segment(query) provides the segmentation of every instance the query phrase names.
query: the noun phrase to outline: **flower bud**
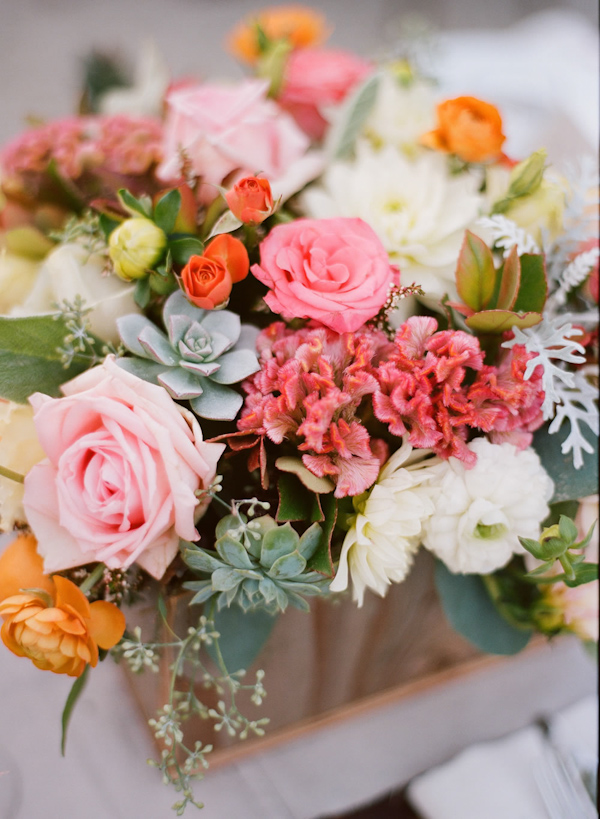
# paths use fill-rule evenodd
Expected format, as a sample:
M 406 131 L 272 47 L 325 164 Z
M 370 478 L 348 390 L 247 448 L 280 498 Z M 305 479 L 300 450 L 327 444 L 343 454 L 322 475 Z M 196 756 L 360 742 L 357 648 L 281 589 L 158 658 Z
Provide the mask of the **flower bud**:
M 126 220 L 112 232 L 109 238 L 109 255 L 113 263 L 116 274 L 126 281 L 143 278 L 148 272 L 160 259 L 165 249 L 167 242 L 167 238 L 164 232 L 150 220 L 142 217 L 134 217 Z
M 240 180 L 225 196 L 228 206 L 235 217 L 245 224 L 257 225 L 266 219 L 273 211 L 273 198 L 269 181 L 266 179 L 250 176 Z
M 538 189 L 542 182 L 545 168 L 545 162 L 547 157 L 547 153 L 543 148 L 531 154 L 526 160 L 517 164 L 511 171 L 509 189 L 508 193 L 510 197 L 520 197 L 532 194 Z
M 217 309 L 226 305 L 232 288 L 232 279 L 223 260 L 218 258 L 212 259 L 205 256 L 194 255 L 189 260 L 182 271 L 181 276 L 184 291 L 189 301 L 198 307 L 208 310 Z

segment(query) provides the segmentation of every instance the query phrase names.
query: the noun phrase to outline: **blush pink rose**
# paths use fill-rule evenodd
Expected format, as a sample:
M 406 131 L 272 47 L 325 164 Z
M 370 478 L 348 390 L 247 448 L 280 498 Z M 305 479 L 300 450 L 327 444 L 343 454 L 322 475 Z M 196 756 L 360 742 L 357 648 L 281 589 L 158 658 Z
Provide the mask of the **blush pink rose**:
M 219 185 L 234 171 L 245 177 L 260 172 L 270 179 L 276 196 L 289 196 L 317 175 L 322 170 L 323 158 L 307 152 L 309 140 L 296 124 L 292 117 L 267 97 L 268 80 L 246 79 L 239 83 L 229 85 L 207 83 L 173 89 L 167 96 L 167 116 L 165 125 L 164 160 L 158 170 L 159 177 L 166 180 L 179 179 L 182 171 L 182 149 L 189 159 L 193 173 L 201 177 L 206 184 Z M 219 192 L 207 190 L 205 185 L 201 195 L 213 198 Z
M 386 301 L 390 285 L 396 280 L 397 272 L 390 265 L 387 252 L 370 226 L 359 218 L 334 218 L 320 220 L 302 219 L 275 227 L 260 245 L 260 264 L 252 267 L 253 275 L 272 290 L 264 298 L 271 309 L 285 318 L 312 318 L 339 333 L 355 331 L 367 321 L 375 316 Z
M 65 397 L 54 399 L 37 392 L 31 397 L 37 434 L 47 458 L 29 471 L 25 482 L 24 507 L 48 574 L 91 562 L 103 562 L 110 568 L 125 568 L 135 561 L 155 578 L 160 578 L 177 553 L 179 538 L 197 540 L 195 521 L 207 506 L 198 502 L 195 492 L 211 485 L 224 445 L 204 442 L 195 416 L 175 403 L 163 388 L 147 383 L 119 368 L 111 356 L 103 363 L 62 386 Z
M 340 104 L 352 89 L 365 79 L 373 70 L 373 64 L 351 53 L 340 50 L 318 49 L 301 49 L 292 52 L 289 56 L 285 71 L 284 85 L 278 101 L 284 108 L 290 112 L 302 130 L 313 139 L 322 139 L 328 126 L 327 109 Z

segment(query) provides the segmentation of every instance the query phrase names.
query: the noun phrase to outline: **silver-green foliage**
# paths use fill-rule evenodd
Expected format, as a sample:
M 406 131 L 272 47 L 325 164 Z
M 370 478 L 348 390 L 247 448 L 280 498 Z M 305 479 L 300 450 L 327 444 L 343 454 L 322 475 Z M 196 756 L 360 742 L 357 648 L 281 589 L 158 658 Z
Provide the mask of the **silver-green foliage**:
M 252 328 L 241 326 L 239 315 L 226 310 L 206 311 L 192 305 L 180 290 L 170 296 L 164 306 L 163 318 L 167 333 L 162 332 L 154 323 L 142 315 L 132 314 L 119 318 L 117 324 L 123 344 L 135 357 L 121 358 L 117 362 L 120 367 L 143 379 L 163 386 L 175 400 L 189 399 L 193 411 L 201 417 L 217 420 L 233 420 L 243 403 L 243 397 L 228 385 L 242 381 L 260 368 L 253 347 L 255 335 Z
M 210 578 L 184 583 L 185 587 L 197 592 L 190 604 L 203 603 L 215 595 L 219 610 L 236 602 L 244 611 L 261 608 L 271 613 L 285 610 L 289 604 L 306 611 L 310 608 L 303 597 L 323 593 L 331 582 L 318 573 L 307 568 L 308 562 L 318 548 L 322 535 L 321 527 L 315 522 L 300 537 L 289 523 L 279 526 L 272 517 L 267 515 L 248 521 L 244 515 L 227 515 L 216 527 L 215 554 L 192 544 L 184 543 L 183 556 L 186 564 L 195 571 L 210 574 Z

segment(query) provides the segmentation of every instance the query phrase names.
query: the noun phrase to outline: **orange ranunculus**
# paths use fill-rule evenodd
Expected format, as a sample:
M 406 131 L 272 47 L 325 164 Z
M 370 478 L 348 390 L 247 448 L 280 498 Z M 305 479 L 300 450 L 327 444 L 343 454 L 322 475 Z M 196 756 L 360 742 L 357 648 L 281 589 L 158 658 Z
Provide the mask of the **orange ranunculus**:
M 501 149 L 505 139 L 502 129 L 502 120 L 497 108 L 490 104 L 469 96 L 444 101 L 437 106 L 438 128 L 421 136 L 421 144 L 434 149 L 455 154 L 461 159 L 467 162 L 484 162 L 498 159 L 501 155 Z
M 226 193 L 225 198 L 233 215 L 245 224 L 257 225 L 264 221 L 273 211 L 274 203 L 270 184 L 267 179 L 250 176 L 244 178 L 237 182 L 231 190 Z
M 4 619 L 0 634 L 5 645 L 18 656 L 28 657 L 38 668 L 77 677 L 82 674 L 87 664 L 94 666 L 98 663 L 98 648 L 111 649 L 122 637 L 125 627 L 125 617 L 114 604 L 104 601 L 97 601 L 91 604 L 76 585 L 60 575 L 49 577 L 43 574 L 41 557 L 37 554 L 35 537 L 21 534 L 4 552 L 0 558 L 0 614 Z
M 258 40 L 258 25 L 269 40 L 287 40 L 293 49 L 302 48 L 321 44 L 327 37 L 326 21 L 323 15 L 313 9 L 302 6 L 291 5 L 267 8 L 237 25 L 228 38 L 228 49 L 239 59 L 250 64 L 256 63 L 261 51 Z

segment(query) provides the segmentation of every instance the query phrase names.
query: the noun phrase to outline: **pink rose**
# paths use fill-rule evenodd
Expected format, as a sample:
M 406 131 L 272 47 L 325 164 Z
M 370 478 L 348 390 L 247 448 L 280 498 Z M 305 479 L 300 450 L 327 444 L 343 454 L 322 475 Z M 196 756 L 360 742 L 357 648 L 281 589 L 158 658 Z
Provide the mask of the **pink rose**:
M 289 196 L 317 175 L 322 169 L 323 159 L 306 153 L 309 141 L 290 116 L 266 96 L 269 83 L 265 80 L 247 79 L 235 85 L 202 84 L 173 89 L 166 97 L 168 109 L 165 127 L 164 161 L 158 170 L 160 178 L 170 180 L 181 177 L 181 150 L 189 158 L 193 172 L 209 184 L 220 185 L 234 170 L 245 176 L 260 172 L 270 179 L 276 196 L 282 194 Z M 204 189 L 202 194 L 209 197 L 214 195 Z
M 64 398 L 54 399 L 40 393 L 30 396 L 37 433 L 47 458 L 29 471 L 25 483 L 24 506 L 48 574 L 95 561 L 104 562 L 110 568 L 125 568 L 135 561 L 153 576 L 159 579 L 177 553 L 179 538 L 197 540 L 195 520 L 207 505 L 199 502 L 194 492 L 210 486 L 224 445 L 203 442 L 201 430 L 193 414 L 176 404 L 165 390 L 121 370 L 110 356 L 103 364 L 88 371 L 63 386 Z
M 260 265 L 252 266 L 252 274 L 272 290 L 264 298 L 270 308 L 285 318 L 312 318 L 339 333 L 355 331 L 369 319 L 376 315 L 386 300 L 389 288 L 395 279 L 395 272 L 390 266 L 386 250 L 370 226 L 360 218 L 334 218 L 320 220 L 302 219 L 275 227 L 260 245 Z
M 278 100 L 283 107 L 290 112 L 302 130 L 312 138 L 319 140 L 324 136 L 328 123 L 325 108 L 340 104 L 352 89 L 365 79 L 373 70 L 373 65 L 351 53 L 340 50 L 316 49 L 302 49 L 291 52 L 286 66 L 283 90 Z

